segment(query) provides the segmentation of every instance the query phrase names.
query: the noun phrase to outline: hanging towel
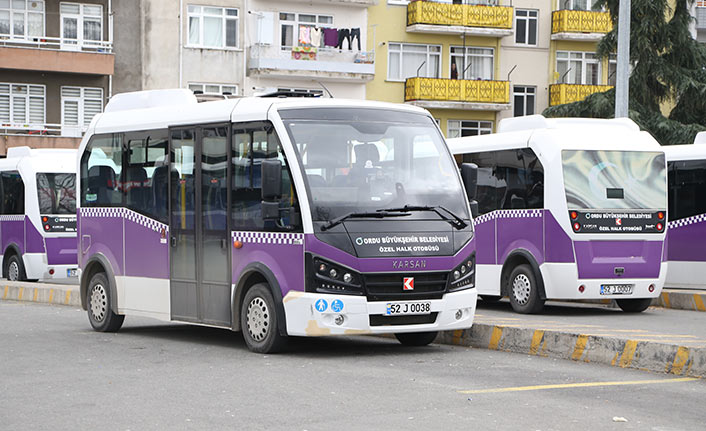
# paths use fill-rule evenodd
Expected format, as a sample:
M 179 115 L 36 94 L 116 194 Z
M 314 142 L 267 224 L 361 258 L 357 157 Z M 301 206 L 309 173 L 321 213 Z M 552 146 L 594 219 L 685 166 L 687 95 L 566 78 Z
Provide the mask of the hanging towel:
M 323 29 L 324 39 L 324 44 L 325 46 L 336 47 L 338 44 L 338 30 L 334 28 L 325 28 Z
M 299 43 L 303 45 L 304 44 L 311 44 L 311 38 L 310 36 L 311 32 L 311 28 L 306 26 L 300 26 L 299 39 Z
M 312 28 L 311 31 L 311 45 L 315 47 L 317 47 L 321 46 L 322 33 L 321 29 L 317 28 Z

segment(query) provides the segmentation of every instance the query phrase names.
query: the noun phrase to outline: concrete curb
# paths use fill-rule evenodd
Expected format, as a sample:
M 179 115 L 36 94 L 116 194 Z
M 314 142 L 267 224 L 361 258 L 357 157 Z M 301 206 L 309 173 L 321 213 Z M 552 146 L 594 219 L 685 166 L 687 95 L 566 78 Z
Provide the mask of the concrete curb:
M 508 327 L 475 323 L 470 330 L 460 330 L 441 333 L 435 342 L 439 343 L 525 354 L 576 361 L 596 363 L 624 368 L 630 368 L 685 376 L 706 377 L 706 348 L 691 348 L 672 344 L 627 340 L 614 337 L 593 336 L 576 333 L 526 328 Z
M 26 302 L 45 303 L 57 305 L 66 305 L 70 306 L 81 307 L 78 286 L 68 285 L 48 285 L 44 284 L 3 281 L 0 284 L 0 299 Z
M 673 309 L 688 310 L 706 312 L 706 291 L 700 290 L 687 290 L 665 289 L 658 298 L 653 299 L 652 305 Z

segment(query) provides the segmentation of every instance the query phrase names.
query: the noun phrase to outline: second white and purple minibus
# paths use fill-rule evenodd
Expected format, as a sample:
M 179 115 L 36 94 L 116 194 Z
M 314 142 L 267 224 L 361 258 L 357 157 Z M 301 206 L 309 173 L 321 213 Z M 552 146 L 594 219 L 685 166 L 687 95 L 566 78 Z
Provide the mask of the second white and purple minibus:
M 482 299 L 493 302 L 507 295 L 514 310 L 521 313 L 540 312 L 546 299 L 572 300 L 614 298 L 622 309 L 629 312 L 643 312 L 663 288 L 666 271 L 664 244 L 666 224 L 666 166 L 664 152 L 655 140 L 630 120 L 562 119 L 546 119 L 540 115 L 501 120 L 497 134 L 449 139 L 448 144 L 458 160 L 478 166 L 477 203 L 479 215 L 476 219 L 478 292 Z
M 462 178 L 432 116 L 421 108 L 372 102 L 313 98 L 245 98 L 199 103 L 188 90 L 159 90 L 115 95 L 102 113 L 94 118 L 80 146 L 78 230 L 82 304 L 93 328 L 100 331 L 118 331 L 126 314 L 241 330 L 249 349 L 260 352 L 277 351 L 287 336 L 309 336 L 394 333 L 403 344 L 428 345 L 440 330 L 470 328 L 475 313 L 475 241 L 467 195 L 461 180 L 472 191 L 473 167 L 467 165 Z

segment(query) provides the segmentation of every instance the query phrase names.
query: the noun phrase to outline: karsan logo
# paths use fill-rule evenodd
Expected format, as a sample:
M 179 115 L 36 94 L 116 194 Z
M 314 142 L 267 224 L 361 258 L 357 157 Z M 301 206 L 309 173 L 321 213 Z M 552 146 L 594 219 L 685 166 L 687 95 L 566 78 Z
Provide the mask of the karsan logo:
M 616 218 L 615 222 L 617 226 L 622 226 L 622 218 Z
M 414 277 L 404 277 L 403 280 L 403 290 L 407 291 L 408 290 L 414 290 Z
M 408 259 L 406 260 L 394 260 L 392 263 L 392 269 L 419 269 L 426 268 L 426 260 L 416 259 Z

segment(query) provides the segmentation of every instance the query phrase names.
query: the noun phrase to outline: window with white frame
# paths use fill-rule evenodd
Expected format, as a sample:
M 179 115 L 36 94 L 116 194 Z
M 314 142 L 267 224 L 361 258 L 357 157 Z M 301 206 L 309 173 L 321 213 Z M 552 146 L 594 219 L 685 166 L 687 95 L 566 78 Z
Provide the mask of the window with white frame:
M 608 64 L 608 85 L 615 86 L 617 78 L 617 58 L 616 54 L 610 54 Z
M 591 10 L 591 7 L 594 0 L 560 0 L 560 9 L 567 10 Z
M 10 124 L 10 127 L 21 127 L 25 125 L 41 125 L 45 124 L 46 89 L 44 85 L 21 84 L 15 83 L 0 83 L 0 124 Z
M 429 45 L 398 43 L 389 43 L 388 48 L 388 80 L 402 81 L 408 78 L 415 77 L 439 78 L 441 74 L 441 45 Z
M 306 32 L 302 29 L 323 28 L 333 27 L 334 19 L 332 15 L 312 14 L 302 14 L 283 12 L 279 12 L 280 30 L 280 46 L 284 49 L 290 49 L 294 46 L 313 46 L 310 36 L 307 39 Z M 317 47 L 324 46 L 324 39 L 322 36 Z
M 515 44 L 537 46 L 538 19 L 538 10 L 516 9 L 515 12 Z
M 535 107 L 536 87 L 532 86 L 513 86 L 513 108 L 514 116 L 516 117 L 528 115 L 533 115 L 535 112 Z
M 66 3 L 61 2 L 60 7 L 62 44 L 79 46 L 90 45 L 98 45 L 103 39 L 103 18 L 102 5 L 92 4 Z
M 0 33 L 3 37 L 20 38 L 43 37 L 45 32 L 45 6 L 44 1 L 38 0 L 0 0 Z
M 448 120 L 447 125 L 448 131 L 447 138 L 451 138 L 482 135 L 491 134 L 493 125 L 492 121 L 455 120 Z
M 193 47 L 214 48 L 226 49 L 238 47 L 239 10 L 235 8 L 214 7 L 193 5 L 188 5 L 188 41 L 187 46 Z
M 62 86 L 61 91 L 62 121 L 62 126 L 72 126 L 83 127 L 88 126 L 95 115 L 101 113 L 103 108 L 103 89 L 101 88 Z
M 227 84 L 199 83 L 189 83 L 188 87 L 192 92 L 207 95 L 238 95 L 238 89 L 237 85 Z
M 475 80 L 479 79 L 488 80 L 492 80 L 494 69 L 493 65 L 494 57 L 494 48 L 468 47 L 463 47 L 453 46 L 450 48 L 451 66 L 450 78 L 455 76 L 453 69 L 456 68 L 458 79 L 470 79 Z
M 557 51 L 557 70 L 559 83 L 593 85 L 600 85 L 601 73 L 601 66 L 596 53 L 584 52 Z

